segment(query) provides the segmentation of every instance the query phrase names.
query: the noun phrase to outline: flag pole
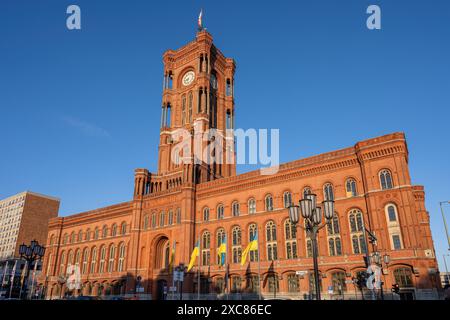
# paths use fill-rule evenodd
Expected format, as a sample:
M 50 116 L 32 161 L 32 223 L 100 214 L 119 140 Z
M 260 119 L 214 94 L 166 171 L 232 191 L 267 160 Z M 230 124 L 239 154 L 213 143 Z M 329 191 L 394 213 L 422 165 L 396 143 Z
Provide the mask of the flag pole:
M 226 299 L 229 300 L 229 271 L 228 254 L 228 246 L 226 242 L 225 264 L 226 270 L 225 269 L 226 285 Z M 228 236 L 225 240 L 227 241 Z
M 201 245 L 201 240 L 199 236 L 199 244 L 198 261 L 198 289 L 197 300 L 200 300 L 200 282 L 201 279 L 200 274 L 200 265 L 201 254 L 200 256 L 201 250 L 200 251 Z
M 261 289 L 261 276 L 260 259 L 260 249 L 259 238 L 259 234 L 257 234 L 257 238 L 258 250 L 257 255 L 258 253 L 258 282 L 259 300 L 262 300 Z

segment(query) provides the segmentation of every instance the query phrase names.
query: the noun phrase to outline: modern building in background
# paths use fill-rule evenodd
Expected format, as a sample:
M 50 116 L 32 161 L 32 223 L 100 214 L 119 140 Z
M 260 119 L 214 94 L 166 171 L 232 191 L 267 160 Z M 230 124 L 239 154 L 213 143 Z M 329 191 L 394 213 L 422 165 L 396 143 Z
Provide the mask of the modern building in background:
M 402 298 L 436 299 L 440 281 L 423 186 L 413 185 L 408 165 L 409 156 L 405 134 L 394 133 L 358 142 L 350 147 L 282 164 L 276 174 L 263 176 L 259 170 L 237 175 L 235 165 L 218 161 L 212 164 L 190 162 L 176 165 L 172 160 L 178 143 L 172 140 L 171 132 L 182 127 L 191 132 L 195 124 L 206 130 L 212 128 L 220 130 L 233 129 L 235 113 L 234 98 L 235 60 L 226 57 L 214 44 L 211 34 L 204 30 L 197 33 L 196 39 L 178 50 L 169 50 L 164 53 L 164 78 L 160 137 L 157 172 L 153 173 L 144 168 L 136 169 L 133 198 L 128 202 L 65 217 L 52 218 L 50 222 L 41 285 L 47 285 L 47 298 L 59 298 L 67 293 L 68 269 L 79 271 L 81 288 L 77 294 L 101 296 L 135 294 L 154 299 L 164 299 L 173 281 L 173 267 L 188 263 L 195 244 L 200 243 L 200 254 L 194 267 L 184 278 L 183 290 L 186 298 L 196 298 L 199 287 L 202 297 L 222 297 L 226 294 L 247 297 L 258 295 L 260 289 L 264 297 L 286 297 L 301 299 L 311 297 L 314 280 L 311 240 L 303 230 L 294 228 L 289 219 L 287 207 L 309 193 L 316 193 L 319 201 L 330 199 L 335 201 L 335 215 L 330 225 L 320 231 L 318 240 L 320 283 L 324 298 L 361 298 L 353 281 L 367 270 L 364 258 L 375 251 L 389 256 L 389 263 L 383 265 L 382 280 L 387 294 L 394 283 L 399 285 Z M 258 234 L 259 250 L 251 252 L 246 263 L 241 265 L 242 252 L 254 234 Z M 226 242 L 226 265 L 222 267 L 217 248 Z M 293 149 L 305 133 L 299 128 L 298 137 L 290 139 Z M 377 243 L 369 243 L 365 228 L 377 236 Z
M 0 260 L 17 257 L 20 244 L 24 243 L 29 244 L 32 240 L 36 240 L 45 245 L 47 237 L 49 219 L 57 217 L 60 203 L 59 199 L 52 197 L 28 191 L 26 191 L 7 198 L 0 201 Z

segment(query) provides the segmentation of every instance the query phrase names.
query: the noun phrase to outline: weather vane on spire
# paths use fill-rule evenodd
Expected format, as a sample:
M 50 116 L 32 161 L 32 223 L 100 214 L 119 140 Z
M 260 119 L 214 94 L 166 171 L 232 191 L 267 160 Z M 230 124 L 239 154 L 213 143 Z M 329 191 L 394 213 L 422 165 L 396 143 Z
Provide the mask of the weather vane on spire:
M 198 31 L 202 31 L 204 29 L 202 21 L 203 10 L 201 9 L 198 19 Z

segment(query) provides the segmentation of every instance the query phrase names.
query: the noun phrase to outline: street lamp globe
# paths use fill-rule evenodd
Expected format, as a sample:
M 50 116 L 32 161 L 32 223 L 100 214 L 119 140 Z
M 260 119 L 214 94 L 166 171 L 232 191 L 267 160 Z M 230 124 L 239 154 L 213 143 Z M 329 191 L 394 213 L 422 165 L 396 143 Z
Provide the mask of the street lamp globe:
M 291 223 L 293 223 L 295 226 L 299 221 L 299 206 L 295 205 L 291 205 L 289 208 L 289 216 Z
M 21 255 L 25 255 L 27 247 L 25 244 L 21 244 L 23 245 L 20 245 L 19 250 L 19 254 Z
M 32 240 L 31 243 L 31 245 L 30 245 L 32 249 L 34 249 L 36 245 L 37 247 L 38 243 L 36 240 Z
M 385 264 L 388 265 L 390 262 L 390 258 L 389 254 L 386 253 L 383 257 L 384 259 Z
M 305 199 L 307 199 L 311 200 L 312 204 L 312 210 L 314 210 L 317 206 L 317 196 L 318 195 L 310 193 L 312 194 L 309 194 L 305 195 Z
M 316 207 L 313 214 L 313 222 L 318 225 L 319 224 L 321 223 L 322 219 L 322 208 L 320 207 Z
M 300 201 L 300 207 L 303 218 L 308 219 L 311 217 L 312 213 L 312 200 L 308 199 L 303 199 L 301 200 Z
M 322 203 L 324 210 L 324 215 L 327 220 L 331 220 L 333 218 L 334 212 L 334 201 L 332 200 L 326 200 L 322 202 Z

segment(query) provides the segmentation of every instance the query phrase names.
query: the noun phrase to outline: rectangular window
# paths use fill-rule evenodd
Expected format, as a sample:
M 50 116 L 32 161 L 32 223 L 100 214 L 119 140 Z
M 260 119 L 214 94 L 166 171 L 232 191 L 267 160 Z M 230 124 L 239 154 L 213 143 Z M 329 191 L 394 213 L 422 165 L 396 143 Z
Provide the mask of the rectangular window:
M 401 245 L 400 236 L 398 235 L 393 235 L 392 237 L 394 249 L 397 250 L 398 250 L 402 249 Z

